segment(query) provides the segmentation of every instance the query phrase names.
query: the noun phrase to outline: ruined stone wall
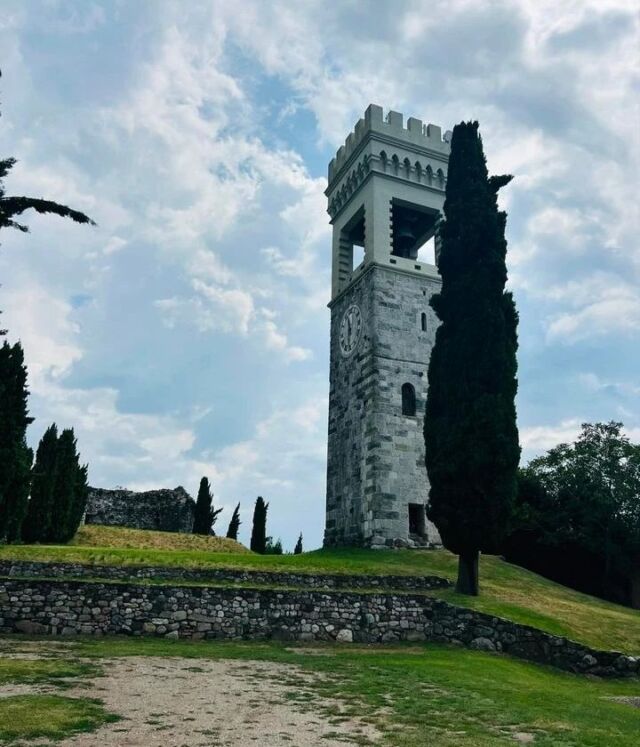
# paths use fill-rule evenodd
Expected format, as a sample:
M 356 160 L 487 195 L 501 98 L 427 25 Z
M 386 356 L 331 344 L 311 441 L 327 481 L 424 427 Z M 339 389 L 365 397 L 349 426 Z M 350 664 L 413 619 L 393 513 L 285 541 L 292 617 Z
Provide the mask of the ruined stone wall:
M 195 503 L 189 494 L 180 486 L 174 489 L 163 489 L 140 492 L 136 492 L 124 489 L 112 489 L 90 488 L 88 497 L 85 521 L 88 524 L 111 525 L 142 529 L 190 533 L 193 527 Z
M 633 676 L 640 672 L 640 659 L 613 652 L 599 651 L 538 630 L 421 595 L 404 594 L 252 589 L 110 583 L 62 580 L 0 579 L 0 632 L 63 635 L 87 634 L 92 635 L 119 634 L 190 639 L 231 639 L 359 642 L 438 641 L 489 651 L 501 651 L 528 660 L 551 664 L 566 670 L 603 676 Z

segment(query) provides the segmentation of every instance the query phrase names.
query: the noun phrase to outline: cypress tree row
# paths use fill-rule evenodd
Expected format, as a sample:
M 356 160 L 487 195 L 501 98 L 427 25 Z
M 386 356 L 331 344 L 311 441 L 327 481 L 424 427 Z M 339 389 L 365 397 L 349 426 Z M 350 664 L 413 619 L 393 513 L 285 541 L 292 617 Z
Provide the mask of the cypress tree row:
M 28 416 L 27 401 L 28 396 L 26 367 L 24 363 L 24 355 L 20 342 L 11 346 L 6 340 L 0 349 L 0 538 L 10 542 L 20 539 L 21 528 L 26 512 L 30 487 L 33 453 L 26 445 L 26 429 L 33 419 Z
M 239 516 L 240 503 L 238 503 L 233 513 L 227 530 L 226 537 L 237 541 L 239 527 L 241 523 Z
M 58 434 L 55 422 L 45 432 L 41 439 L 36 452 L 36 456 L 32 474 L 31 496 L 29 501 L 27 513 L 22 530 L 22 534 L 24 541 L 29 543 L 46 541 L 50 532 L 53 495 L 56 475 Z
M 268 505 L 260 495 L 256 501 L 254 510 L 252 531 L 250 543 L 250 549 L 254 552 L 261 554 L 265 554 L 266 546 L 266 522 Z
M 459 555 L 458 592 L 478 594 L 478 552 L 495 552 L 506 530 L 517 488 L 517 469 L 520 453 L 514 401 L 517 389 L 517 314 L 511 293 L 506 292 L 506 213 L 497 210 L 497 192 L 512 176 L 489 177 L 477 122 L 458 124 L 453 130 L 443 220 L 440 230 L 439 270 L 442 278 L 442 290 L 429 301 L 440 320 L 428 373 L 429 386 L 424 431 L 426 450 L 426 465 L 431 487 L 427 514 L 438 528 L 445 547 Z
M 88 492 L 87 477 L 88 467 L 79 465 L 79 457 L 73 429 L 64 429 L 58 438 L 57 428 L 54 423 L 44 434 L 37 449 L 35 464 L 33 469 L 31 497 L 22 531 L 24 540 L 28 542 L 47 542 L 66 543 L 75 535 L 85 510 Z

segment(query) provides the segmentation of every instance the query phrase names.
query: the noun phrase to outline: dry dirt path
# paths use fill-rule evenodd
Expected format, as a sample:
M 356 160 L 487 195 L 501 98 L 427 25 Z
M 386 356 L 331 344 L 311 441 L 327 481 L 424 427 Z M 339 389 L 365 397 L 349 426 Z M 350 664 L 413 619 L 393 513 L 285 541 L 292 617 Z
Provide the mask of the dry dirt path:
M 372 745 L 378 741 L 380 735 L 371 725 L 340 714 L 340 703 L 314 696 L 305 686 L 315 676 L 289 665 L 241 660 L 210 660 L 170 657 L 128 657 L 101 661 L 105 675 L 65 691 L 65 695 L 99 698 L 107 710 L 120 716 L 122 720 L 104 726 L 89 734 L 80 734 L 57 743 L 63 747 L 316 747 L 343 747 L 347 744 Z M 44 690 L 33 686 L 31 692 Z

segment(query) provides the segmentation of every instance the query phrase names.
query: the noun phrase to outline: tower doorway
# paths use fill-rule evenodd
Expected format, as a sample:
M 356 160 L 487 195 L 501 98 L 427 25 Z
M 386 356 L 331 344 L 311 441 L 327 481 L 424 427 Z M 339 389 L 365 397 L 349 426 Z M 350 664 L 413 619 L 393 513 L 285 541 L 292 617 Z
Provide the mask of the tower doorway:
M 409 535 L 414 535 L 422 538 L 426 538 L 426 517 L 425 506 L 421 504 L 408 504 L 409 524 Z

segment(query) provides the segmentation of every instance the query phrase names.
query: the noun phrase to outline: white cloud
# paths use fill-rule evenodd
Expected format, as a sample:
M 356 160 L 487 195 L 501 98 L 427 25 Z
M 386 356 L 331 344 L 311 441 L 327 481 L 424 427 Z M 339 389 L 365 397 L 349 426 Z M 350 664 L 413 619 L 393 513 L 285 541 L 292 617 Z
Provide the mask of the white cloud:
M 571 418 L 552 425 L 545 425 L 531 426 L 520 428 L 520 443 L 524 449 L 540 453 L 556 446 L 561 443 L 570 442 L 574 441 L 580 432 L 582 420 L 575 418 Z
M 279 330 L 275 322 L 270 319 L 264 319 L 259 326 L 263 332 L 265 344 L 268 349 L 283 352 L 288 361 L 302 361 L 312 357 L 311 351 L 302 347 L 289 345 L 287 336 Z
M 19 290 L 9 289 L 2 294 L 3 314 L 2 320 L 13 334 L 9 336 L 19 338 L 25 351 L 25 357 L 28 368 L 30 389 L 34 390 L 44 381 L 62 379 L 69 373 L 74 363 L 82 358 L 82 350 L 78 343 L 79 327 L 71 318 L 71 306 L 66 302 L 54 296 L 45 288 L 34 284 Z
M 517 287 L 525 288 L 532 297 L 544 301 L 555 310 L 545 318 L 546 339 L 550 342 L 572 344 L 608 335 L 635 335 L 640 329 L 640 292 L 637 285 L 616 273 L 585 269 L 579 279 L 573 279 L 563 283 L 549 284 L 540 281 L 530 275 L 516 282 Z

